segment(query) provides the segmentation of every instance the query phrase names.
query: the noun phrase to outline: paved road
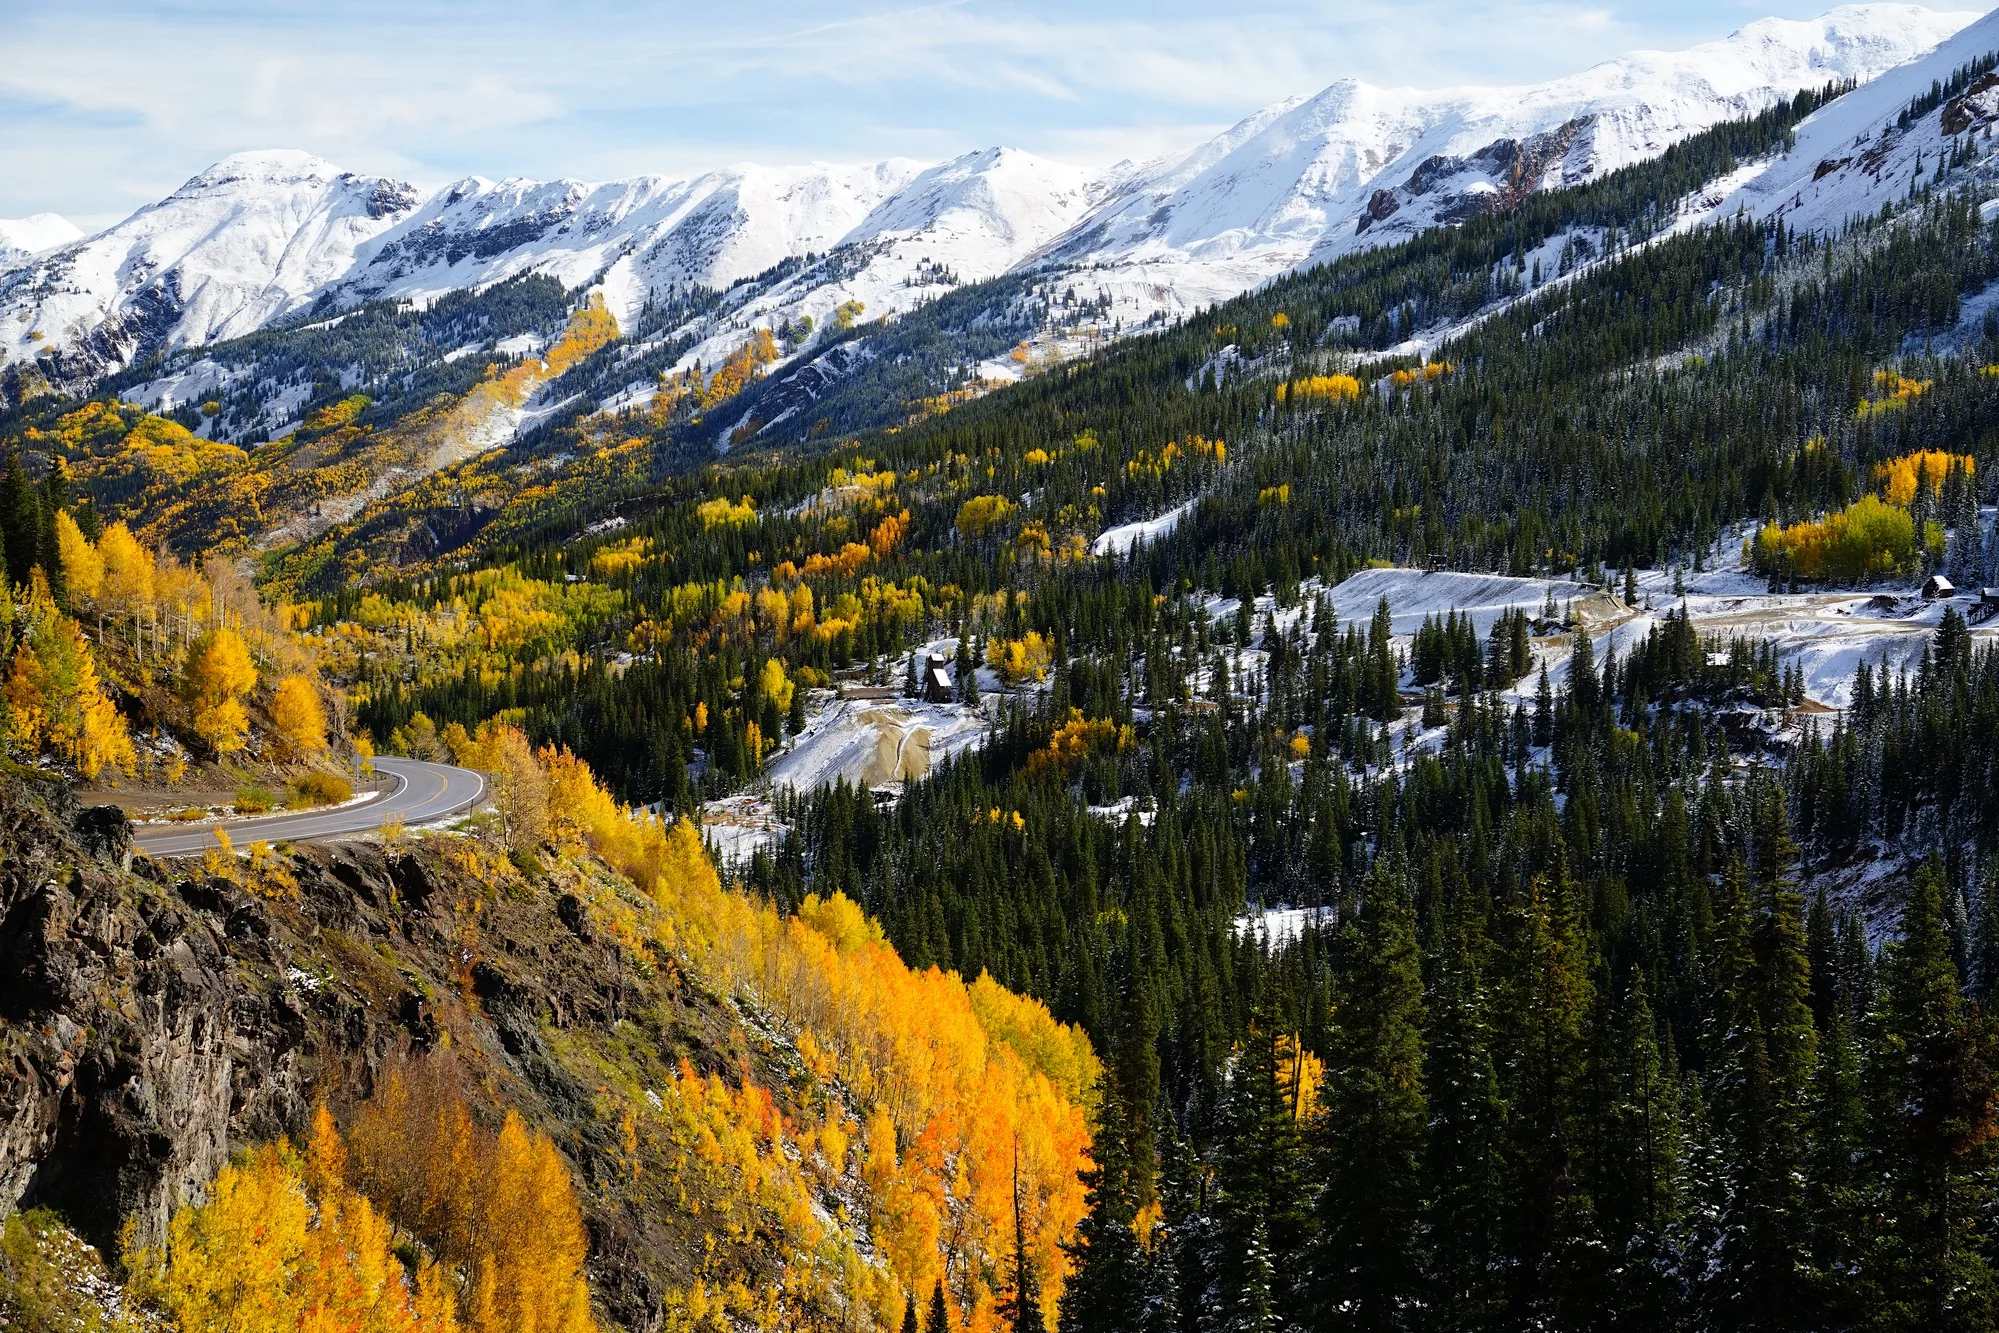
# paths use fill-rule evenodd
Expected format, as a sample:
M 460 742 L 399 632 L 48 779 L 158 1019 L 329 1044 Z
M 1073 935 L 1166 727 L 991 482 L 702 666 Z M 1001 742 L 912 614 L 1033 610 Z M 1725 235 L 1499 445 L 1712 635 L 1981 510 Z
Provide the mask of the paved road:
M 163 858 L 201 854 L 215 846 L 214 829 L 223 828 L 238 848 L 254 841 L 329 841 L 368 832 L 395 818 L 412 827 L 461 813 L 475 806 L 485 795 L 486 783 L 479 774 L 462 768 L 407 759 L 379 757 L 374 760 L 375 768 L 397 780 L 386 793 L 364 803 L 335 809 L 281 814 L 262 818 L 225 821 L 216 824 L 149 826 L 135 829 L 134 846 L 152 857 Z

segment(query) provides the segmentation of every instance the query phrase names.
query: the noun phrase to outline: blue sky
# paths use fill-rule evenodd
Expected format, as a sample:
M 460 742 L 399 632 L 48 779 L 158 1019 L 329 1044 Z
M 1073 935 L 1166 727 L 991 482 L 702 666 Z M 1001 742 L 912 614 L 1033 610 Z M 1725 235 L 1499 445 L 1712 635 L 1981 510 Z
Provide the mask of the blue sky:
M 1532 81 L 1566 73 L 1632 48 L 1690 46 L 1765 16 L 1809 17 L 1831 0 L 1681 0 L 1677 3 L 1499 3 L 1494 0 L 1157 0 L 1149 5 L 1101 0 L 911 3 L 841 0 L 642 4 L 621 0 L 504 0 L 478 5 L 421 0 L 99 3 L 84 6 L 0 0 L 0 218 L 53 209 L 87 226 L 108 224 L 231 151 L 276 146 L 310 149 L 349 169 L 435 183 L 468 174 L 602 178 L 649 172 L 686 174 L 733 162 L 857 161 L 899 155 L 933 160 L 998 142 L 1093 165 L 1187 147 L 1266 103 L 1347 77 L 1411 86 Z M 1933 8 L 1988 9 L 1991 0 L 1939 0 Z

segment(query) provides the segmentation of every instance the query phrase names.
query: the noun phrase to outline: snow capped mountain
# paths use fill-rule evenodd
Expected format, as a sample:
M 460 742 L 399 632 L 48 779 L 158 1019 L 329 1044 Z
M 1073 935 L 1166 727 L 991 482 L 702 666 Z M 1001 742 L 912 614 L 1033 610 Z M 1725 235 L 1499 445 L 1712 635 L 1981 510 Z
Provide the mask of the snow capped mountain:
M 826 258 L 753 293 L 729 311 L 732 323 L 775 327 L 807 317 L 823 328 L 843 303 L 859 302 L 868 319 L 904 312 L 962 283 L 981 281 L 1004 273 L 1086 214 L 1102 195 L 1088 171 L 1012 149 L 997 148 L 971 153 L 921 172 L 853 227 Z M 688 354 L 711 362 L 740 338 L 721 329 Z
M 83 232 L 68 221 L 55 213 L 46 212 L 15 220 L 0 219 L 0 267 L 7 267 L 26 259 L 36 253 L 82 238 Z
M 1097 174 L 1000 147 L 929 166 L 900 158 L 865 165 L 743 166 L 683 179 L 649 176 L 605 183 L 469 178 L 435 191 L 346 172 L 301 151 L 267 151 L 230 157 L 109 230 L 81 239 L 40 218 L 0 225 L 0 367 L 18 395 L 22 376 L 76 387 L 160 349 L 232 338 L 298 312 L 330 313 L 376 297 L 427 298 L 532 272 L 599 289 L 626 330 L 641 310 L 694 287 L 727 292 L 718 311 L 679 331 L 688 360 L 726 357 L 756 326 L 785 331 L 807 357 L 817 340 L 801 334 L 860 302 L 866 319 L 906 311 L 956 285 L 1023 270 L 1079 290 L 1091 317 L 1128 326 L 1223 300 L 1293 268 L 1395 240 L 1649 157 L 1689 134 L 1838 79 L 1868 80 L 1929 52 L 1978 17 L 1902 4 L 1855 4 L 1807 21 L 1765 20 L 1687 52 L 1639 52 L 1542 85 L 1419 92 L 1343 80 L 1314 95 L 1278 102 L 1177 158 Z M 1848 127 L 1861 108 L 1908 102 L 1884 80 L 1837 102 L 1817 120 Z M 1839 165 L 1838 130 L 1809 170 L 1876 172 L 1880 164 Z M 1942 54 L 1893 75 L 1929 84 L 1930 67 L 1962 63 Z M 1757 199 L 1775 209 L 1783 196 L 1774 173 Z
M 1921 59 L 1893 71 L 1821 109 L 1798 127 L 1795 146 L 1780 158 L 1748 168 L 1719 206 L 1730 213 L 1740 206 L 1758 217 L 1781 216 L 1795 228 L 1831 234 L 1851 219 L 1879 212 L 1883 203 L 1905 199 L 1914 187 L 1948 180 L 1953 169 L 1990 175 L 1999 159 L 1993 159 L 1989 136 L 1999 117 L 1999 73 L 1976 73 L 1963 88 L 1950 90 L 1952 78 L 1969 65 L 1999 58 L 1999 11 L 1977 21 Z M 1970 145 L 1976 160 L 1952 164 L 1951 153 Z M 1919 97 L 1929 105 L 1919 114 L 1903 119 Z M 1930 98 L 1940 84 L 1946 95 Z
M 232 338 L 311 305 L 335 310 L 381 296 L 423 299 L 532 272 L 553 276 L 571 287 L 597 282 L 626 328 L 651 297 L 694 286 L 722 290 L 802 256 L 840 251 L 841 261 L 755 295 L 755 322 L 778 324 L 807 315 L 822 324 L 841 303 L 858 299 L 872 316 L 908 309 L 945 284 L 989 278 L 1007 269 L 1077 220 L 1096 199 L 1087 171 L 1001 147 L 930 167 L 904 158 L 854 166 L 740 167 L 683 180 L 652 176 L 608 183 L 463 180 L 428 195 L 405 183 L 348 174 L 308 154 L 280 151 L 238 155 L 200 174 L 167 199 L 89 240 L 68 244 L 0 277 L 1 360 L 24 361 L 40 355 L 56 377 L 75 379 L 122 367 L 149 350 Z
M 1345 79 L 1317 94 L 1274 104 L 1184 156 L 1142 169 L 1104 206 L 1040 255 L 1046 262 L 1100 266 L 1089 278 L 1116 297 L 1121 313 L 1179 312 L 1225 298 L 1278 274 L 1508 204 L 1535 190 L 1579 182 L 1661 152 L 1670 144 L 1724 120 L 1757 112 L 1804 89 L 1843 79 L 1867 80 L 1925 53 L 1979 17 L 1895 3 L 1842 6 L 1815 20 L 1762 20 L 1718 41 L 1673 53 L 1639 52 L 1539 86 L 1432 90 L 1386 89 Z
M 248 333 L 295 308 L 348 269 L 360 244 L 393 226 L 421 197 L 411 186 L 383 178 L 356 176 L 302 151 L 269 151 L 232 156 L 194 177 L 173 194 L 96 236 L 72 242 L 0 275 L 0 358 L 23 361 L 52 349 L 66 378 L 124 365 L 143 350 L 171 343 L 201 343 Z

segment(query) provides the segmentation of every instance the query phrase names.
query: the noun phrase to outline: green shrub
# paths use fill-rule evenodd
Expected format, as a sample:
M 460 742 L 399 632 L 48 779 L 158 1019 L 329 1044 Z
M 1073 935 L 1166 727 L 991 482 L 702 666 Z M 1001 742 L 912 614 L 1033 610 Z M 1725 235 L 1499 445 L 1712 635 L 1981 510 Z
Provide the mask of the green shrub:
M 235 795 L 234 809 L 238 815 L 252 815 L 265 813 L 271 810 L 276 803 L 275 795 L 263 787 L 252 784 L 239 787 Z

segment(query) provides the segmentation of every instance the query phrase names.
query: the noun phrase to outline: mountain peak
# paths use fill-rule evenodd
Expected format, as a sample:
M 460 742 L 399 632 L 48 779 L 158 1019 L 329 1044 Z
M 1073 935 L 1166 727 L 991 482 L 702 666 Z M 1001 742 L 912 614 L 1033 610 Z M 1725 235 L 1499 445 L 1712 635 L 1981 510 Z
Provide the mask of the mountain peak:
M 61 252 L 75 260 L 57 273 L 21 239 L 0 239 L 0 362 L 87 340 L 107 367 L 150 349 L 236 336 L 311 302 L 433 295 L 534 272 L 573 286 L 600 281 L 622 322 L 660 294 L 698 285 L 725 292 L 762 275 L 765 285 L 736 294 L 728 336 L 759 322 L 786 328 L 860 301 L 872 318 L 909 309 L 947 287 L 1031 264 L 1088 268 L 1089 301 L 1125 328 L 1224 299 L 1289 270 L 1511 204 L 1536 190 L 1580 182 L 1664 151 L 1671 143 L 1839 79 L 1867 80 L 1923 56 L 1979 17 L 1895 3 L 1857 3 L 1805 20 L 1763 19 L 1687 51 L 1631 53 L 1541 85 L 1428 89 L 1377 86 L 1349 77 L 1263 107 L 1205 143 L 1155 162 L 1092 173 L 1009 146 L 980 147 L 938 164 L 895 158 L 870 163 L 729 166 L 684 179 L 649 176 L 606 182 L 468 176 L 437 191 L 346 171 L 311 152 L 278 147 L 229 155 L 116 227 Z M 845 249 L 835 265 L 807 259 Z
M 23 255 L 30 255 L 61 246 L 82 238 L 84 233 L 68 220 L 53 212 L 42 212 L 19 219 L 0 219 L 0 257 L 11 251 Z
M 195 175 L 183 186 L 183 190 L 206 189 L 244 184 L 261 185 L 281 185 L 312 181 L 332 181 L 348 173 L 321 157 L 303 150 L 276 148 L 241 152 L 227 156 Z
M 1899 3 L 1844 5 L 1814 19 L 1763 19 L 1720 39 L 1677 52 L 1637 51 L 1540 85 L 1386 89 L 1345 77 L 1314 94 L 1275 102 L 1190 152 L 1136 172 L 1107 202 L 1043 252 L 1048 259 L 1091 266 L 1093 280 L 1134 317 L 1195 309 L 1288 271 L 1498 207 L 1538 189 L 1574 184 L 1651 156 L 1722 121 L 1755 114 L 1805 89 L 1844 79 L 1865 82 L 1934 49 L 1979 17 Z

